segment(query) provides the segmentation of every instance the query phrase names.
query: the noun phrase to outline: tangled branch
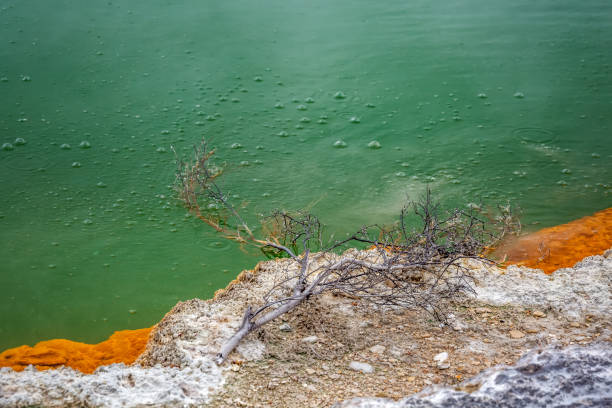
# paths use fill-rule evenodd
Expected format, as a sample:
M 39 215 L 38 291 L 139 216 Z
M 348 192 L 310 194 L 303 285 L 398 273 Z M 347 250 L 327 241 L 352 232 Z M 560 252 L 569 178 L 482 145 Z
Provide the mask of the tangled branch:
M 276 211 L 263 221 L 263 236 L 255 235 L 217 183 L 224 170 L 211 162 L 214 152 L 204 140 L 201 145 L 195 148 L 193 161 L 187 162 L 177 157 L 176 189 L 179 197 L 189 211 L 228 239 L 257 247 L 267 256 L 273 258 L 285 257 L 290 258 L 282 280 L 273 285 L 257 306 L 248 306 L 244 312 L 240 327 L 222 347 L 217 357 L 217 363 L 221 364 L 245 336 L 294 308 L 310 297 L 327 292 L 340 292 L 363 299 L 381 307 L 423 309 L 443 323 L 446 319 L 445 305 L 472 291 L 472 279 L 462 260 L 468 258 L 481 258 L 484 250 L 497 242 L 506 234 L 517 228 L 509 207 L 491 222 L 474 209 L 443 212 L 432 198 L 429 187 L 421 200 L 408 202 L 400 212 L 398 222 L 390 227 L 378 226 L 364 226 L 345 239 L 324 243 L 322 225 L 317 217 L 309 213 Z M 334 252 L 348 245 L 369 245 L 370 251 L 347 251 L 339 255 Z

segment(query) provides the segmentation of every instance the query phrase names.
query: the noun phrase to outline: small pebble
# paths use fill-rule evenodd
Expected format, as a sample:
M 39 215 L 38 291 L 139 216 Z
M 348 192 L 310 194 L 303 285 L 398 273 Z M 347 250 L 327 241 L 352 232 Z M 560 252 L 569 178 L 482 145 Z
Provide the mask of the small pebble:
M 349 364 L 349 368 L 355 371 L 359 371 L 366 374 L 373 373 L 374 369 L 370 364 L 361 362 L 353 361 Z
M 385 352 L 386 348 L 385 346 L 379 345 L 375 345 L 370 348 L 369 351 L 375 354 L 382 354 Z
M 524 333 L 518 330 L 511 330 L 509 333 L 509 337 L 513 339 L 519 339 L 524 337 L 525 335 Z
M 291 332 L 292 330 L 291 326 L 287 323 L 284 323 L 279 326 L 279 330 L 285 332 Z

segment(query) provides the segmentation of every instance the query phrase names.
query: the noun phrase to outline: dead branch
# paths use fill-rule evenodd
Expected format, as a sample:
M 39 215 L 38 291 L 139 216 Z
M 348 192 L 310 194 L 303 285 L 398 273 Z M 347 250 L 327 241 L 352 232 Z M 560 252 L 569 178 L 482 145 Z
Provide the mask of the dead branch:
M 484 249 L 516 226 L 509 207 L 503 207 L 501 218 L 492 223 L 488 222 L 474 209 L 443 212 L 433 200 L 429 188 L 421 200 L 408 202 L 401 210 L 398 223 L 391 227 L 377 226 L 364 226 L 345 239 L 324 244 L 322 226 L 318 218 L 310 213 L 277 211 L 263 221 L 263 236 L 257 238 L 216 182 L 224 170 L 212 163 L 213 152 L 204 140 L 194 151 L 194 158 L 190 163 L 177 158 L 176 188 L 179 198 L 193 214 L 227 238 L 260 248 L 267 257 L 287 257 L 289 263 L 285 278 L 275 282 L 256 308 L 251 305 L 246 308 L 239 328 L 230 339 L 225 342 L 217 356 L 217 363 L 222 364 L 244 337 L 269 322 L 290 311 L 310 297 L 326 292 L 336 292 L 363 299 L 383 308 L 423 308 L 442 323 L 446 321 L 445 305 L 472 291 L 472 277 L 462 261 L 467 258 L 481 258 Z M 333 252 L 352 244 L 372 247 L 370 251 L 348 251 L 339 255 Z M 409 222 L 411 218 L 416 220 L 411 228 Z

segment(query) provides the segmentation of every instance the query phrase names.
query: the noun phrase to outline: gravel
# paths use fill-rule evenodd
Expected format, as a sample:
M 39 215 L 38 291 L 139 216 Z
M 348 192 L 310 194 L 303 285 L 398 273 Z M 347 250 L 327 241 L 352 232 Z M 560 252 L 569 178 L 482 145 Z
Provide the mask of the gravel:
M 502 366 L 489 369 L 471 379 L 453 388 L 443 387 L 428 388 L 413 396 L 397 401 L 382 399 L 357 398 L 334 405 L 334 408 L 447 408 L 455 407 L 490 408 L 498 407 L 505 408 L 574 407 L 582 406 L 597 407 L 612 407 L 612 345 L 608 343 L 597 343 L 586 347 L 572 346 L 562 349 L 553 348 L 531 352 L 524 356 L 513 366 Z

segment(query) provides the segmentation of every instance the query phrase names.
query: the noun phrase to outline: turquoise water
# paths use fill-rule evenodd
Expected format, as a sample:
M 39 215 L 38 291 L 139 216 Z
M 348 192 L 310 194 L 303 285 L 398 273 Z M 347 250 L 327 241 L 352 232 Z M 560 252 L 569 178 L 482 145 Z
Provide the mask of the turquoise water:
M 527 231 L 564 222 L 612 206 L 612 23 L 612 4 L 608 1 L 360 1 L 143 1 L 0 1 L 0 195 L 0 288 L 0 349 L 57 337 L 99 342 L 115 330 L 151 326 L 179 300 L 207 296 L 260 259 L 223 240 L 187 214 L 173 198 L 174 161 L 170 144 L 185 154 L 205 135 L 229 164 L 224 186 L 239 200 L 245 200 L 251 219 L 274 208 L 310 208 L 337 234 L 365 223 L 391 221 L 408 193 L 413 197 L 430 185 L 444 204 L 511 202 L 521 207 Z

